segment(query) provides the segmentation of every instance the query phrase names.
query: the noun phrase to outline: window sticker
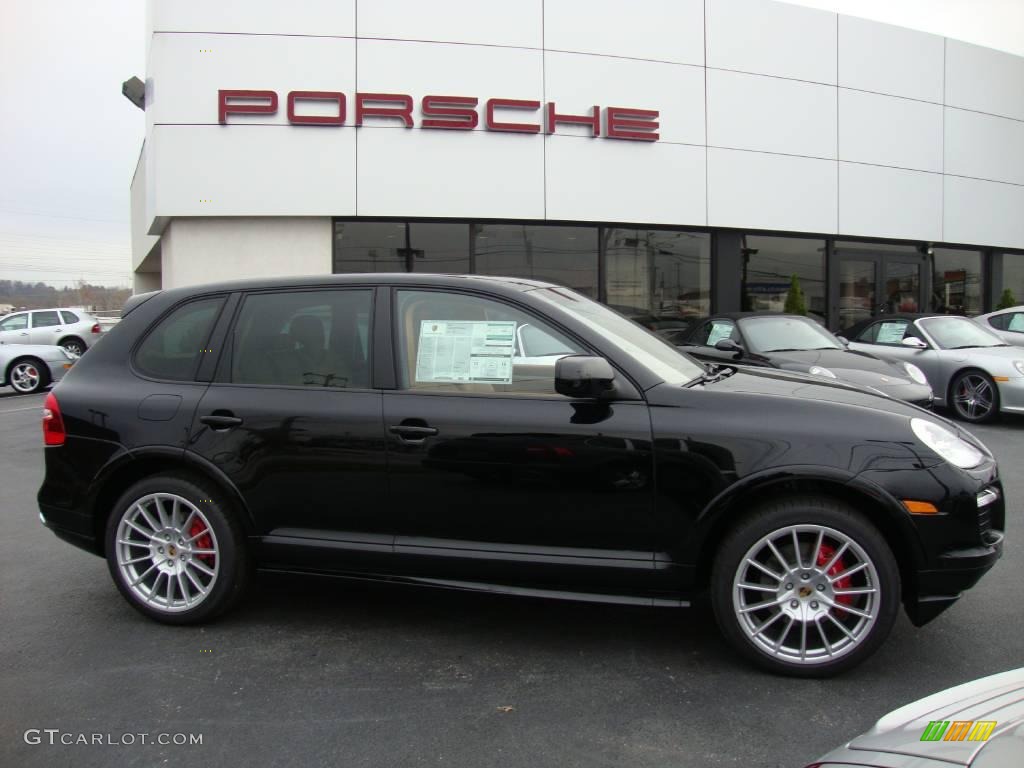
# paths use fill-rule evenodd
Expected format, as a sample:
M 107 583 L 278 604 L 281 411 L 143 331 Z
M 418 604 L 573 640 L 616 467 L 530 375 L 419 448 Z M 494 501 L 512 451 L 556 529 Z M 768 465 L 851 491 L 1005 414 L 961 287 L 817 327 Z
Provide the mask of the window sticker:
M 417 383 L 495 383 L 510 384 L 512 380 L 512 363 L 516 326 L 516 321 L 456 321 L 424 320 L 421 324 L 415 374 Z
M 907 327 L 906 323 L 900 322 L 887 322 L 881 324 L 875 343 L 884 344 L 898 344 L 902 342 Z
M 1007 330 L 1020 332 L 1024 330 L 1024 314 L 1018 313 L 1014 313 L 1011 317 Z
M 733 327 L 731 323 L 715 323 L 712 328 L 707 341 L 707 346 L 713 346 L 719 341 L 723 339 L 730 338 L 733 330 Z

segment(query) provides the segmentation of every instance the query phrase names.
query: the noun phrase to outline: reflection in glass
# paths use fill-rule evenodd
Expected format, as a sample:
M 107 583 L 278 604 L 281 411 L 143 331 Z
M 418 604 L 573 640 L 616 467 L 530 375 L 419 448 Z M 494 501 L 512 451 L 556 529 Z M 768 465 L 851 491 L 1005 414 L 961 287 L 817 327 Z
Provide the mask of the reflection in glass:
M 876 283 L 875 262 L 845 259 L 839 262 L 839 329 L 843 330 L 872 316 L 875 305 L 875 287 Z
M 982 289 L 981 272 L 982 256 L 980 252 L 976 251 L 942 248 L 935 248 L 932 260 L 933 268 L 932 292 L 930 311 L 961 315 L 975 315 L 982 313 Z
M 666 230 L 609 228 L 604 230 L 606 254 L 606 295 L 608 305 L 650 328 L 660 329 L 678 326 L 685 327 L 689 321 L 710 313 L 710 238 L 709 234 Z
M 996 302 L 1000 302 L 1006 290 L 1010 290 L 1009 300 L 1015 305 L 1024 304 L 1024 254 L 1010 253 L 1003 253 L 1002 258 L 1002 265 L 1001 282 L 997 287 Z
M 539 279 L 570 287 L 592 298 L 598 297 L 598 243 L 596 227 L 541 226 L 510 224 L 472 224 L 476 273 Z
M 742 310 L 747 311 L 760 311 L 783 312 L 793 276 L 797 276 L 809 313 L 824 321 L 826 312 L 825 241 L 801 238 L 744 236 L 742 244 L 743 265 L 742 282 Z
M 920 294 L 921 266 L 918 264 L 899 261 L 886 261 L 884 270 L 885 278 L 885 299 L 883 310 L 889 313 L 897 313 L 906 312 L 915 313 L 919 311 L 918 298 Z
M 410 223 L 408 228 L 412 260 L 412 268 L 413 272 L 434 273 L 463 274 L 470 272 L 469 247 L 469 228 L 467 224 L 443 223 Z

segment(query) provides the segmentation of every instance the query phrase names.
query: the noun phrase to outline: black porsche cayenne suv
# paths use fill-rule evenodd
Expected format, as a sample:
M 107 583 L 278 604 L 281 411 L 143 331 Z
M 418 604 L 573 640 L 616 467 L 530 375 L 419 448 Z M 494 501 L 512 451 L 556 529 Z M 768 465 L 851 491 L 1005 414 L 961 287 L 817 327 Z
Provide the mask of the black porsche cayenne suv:
M 236 282 L 159 292 L 132 298 L 120 323 L 86 354 L 46 399 L 43 421 L 46 473 L 38 498 L 43 521 L 56 535 L 107 559 L 114 582 L 132 607 L 161 622 L 181 624 L 212 619 L 242 594 L 252 569 L 317 573 L 511 594 L 651 606 L 682 606 L 706 592 L 724 636 L 746 657 L 772 670 L 802 676 L 831 675 L 861 662 L 884 641 L 902 604 L 916 626 L 930 621 L 980 578 L 1001 555 L 1005 502 L 994 459 L 985 447 L 962 429 L 922 409 L 854 386 L 784 371 L 728 366 L 710 369 L 610 309 L 564 287 L 520 279 L 402 274 Z

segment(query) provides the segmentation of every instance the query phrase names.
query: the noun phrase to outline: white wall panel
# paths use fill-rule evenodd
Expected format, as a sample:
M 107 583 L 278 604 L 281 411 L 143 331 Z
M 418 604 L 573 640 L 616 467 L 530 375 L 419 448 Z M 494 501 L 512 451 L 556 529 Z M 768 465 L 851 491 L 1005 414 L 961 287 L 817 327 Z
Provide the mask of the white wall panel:
M 541 51 L 483 46 L 399 41 L 362 40 L 358 44 L 358 90 L 365 92 L 405 93 L 413 95 L 417 102 L 413 117 L 419 122 L 419 99 L 424 95 L 446 95 L 478 97 L 482 105 L 490 97 L 539 100 L 543 98 L 543 55 Z M 537 111 L 535 123 L 540 121 L 541 110 Z
M 538 48 L 542 48 L 542 0 L 517 0 L 505 3 L 485 2 L 478 0 L 361 0 L 357 5 L 358 34 L 360 38 L 380 38 L 471 43 Z
M 332 221 L 329 217 L 275 218 L 230 219 L 212 218 L 179 218 L 170 223 L 163 236 L 162 247 L 162 285 L 163 289 L 248 277 L 267 277 L 330 274 L 332 270 Z
M 554 135 L 547 138 L 546 162 L 547 217 L 556 219 L 704 225 L 706 221 L 705 180 L 705 148 L 685 145 L 647 143 Z
M 915 239 L 942 241 L 942 175 L 840 162 L 839 167 L 839 232 L 848 235 Z
M 543 137 L 531 134 L 505 134 L 481 131 L 455 131 L 390 128 L 361 128 L 358 139 L 358 216 L 385 215 L 455 217 L 544 218 Z
M 836 161 L 713 148 L 708 150 L 708 187 L 709 225 L 830 233 L 837 229 L 837 165 Z
M 756 150 L 826 158 L 836 158 L 836 88 L 832 86 L 710 69 L 707 75 L 708 121 L 709 144 L 713 146 Z
M 581 52 L 704 65 L 704 0 L 646 0 L 640 4 L 618 0 L 546 0 L 544 4 L 545 21 L 544 25 L 545 47 L 549 50 Z
M 945 176 L 944 239 L 948 242 L 1024 248 L 1024 218 L 1021 214 L 1024 209 L 1024 187 L 994 182 Z
M 946 105 L 954 106 L 1024 120 L 1024 58 L 955 40 L 948 39 L 946 53 Z
M 941 103 L 943 96 L 943 71 L 944 39 L 940 36 L 859 18 L 839 15 L 839 84 L 846 87 Z
M 968 176 L 992 180 L 1024 184 L 1024 122 L 979 113 L 946 108 L 945 169 L 948 174 Z M 1024 216 L 1024 210 L 1019 215 Z
M 157 125 L 147 143 L 147 153 L 151 153 L 151 170 L 159 180 L 149 213 L 151 217 L 182 216 L 308 216 L 351 215 L 355 213 L 355 129 L 314 126 L 179 126 Z
M 700 67 L 579 54 L 547 52 L 545 58 L 546 98 L 548 102 L 555 102 L 559 114 L 588 114 L 595 105 L 659 110 L 661 141 L 705 144 L 704 99 L 704 73 Z M 590 127 L 558 124 L 556 134 L 590 136 Z
M 707 0 L 707 66 L 833 84 L 837 83 L 837 14 L 780 2 L 761 0 Z
M 942 109 L 941 105 L 839 88 L 839 133 L 840 159 L 895 167 L 938 172 L 942 172 L 943 146 Z
M 272 123 L 287 124 L 287 92 L 294 90 L 323 90 L 344 92 L 350 99 L 355 87 L 355 41 L 347 38 L 290 37 L 258 35 L 155 34 L 152 48 L 152 93 L 147 95 L 147 118 L 156 123 L 218 123 L 218 89 L 269 90 L 277 91 L 279 102 L 276 115 L 229 115 L 229 123 Z
M 355 0 L 305 0 L 284 5 L 277 0 L 150 0 L 150 22 L 154 31 L 181 32 L 213 32 L 297 35 L 355 36 Z

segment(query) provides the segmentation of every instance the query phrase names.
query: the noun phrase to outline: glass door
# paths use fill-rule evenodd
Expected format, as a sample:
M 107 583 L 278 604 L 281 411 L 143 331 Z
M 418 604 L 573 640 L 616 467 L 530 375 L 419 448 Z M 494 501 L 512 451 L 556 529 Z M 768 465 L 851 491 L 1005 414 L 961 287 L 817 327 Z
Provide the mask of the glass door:
M 873 316 L 876 305 L 877 271 L 876 261 L 872 259 L 865 260 L 849 258 L 844 258 L 839 261 L 838 276 L 838 322 L 836 326 L 840 332 L 857 323 Z
M 913 246 L 872 243 L 839 242 L 834 245 L 830 284 L 830 327 L 841 332 L 859 322 L 881 314 L 914 313 L 924 311 L 925 305 L 924 299 L 931 276 L 926 264 L 924 253 Z
M 922 266 L 920 261 L 911 261 L 891 256 L 884 256 L 882 260 L 883 266 L 883 291 L 880 311 L 886 313 L 917 313 L 921 311 L 922 301 L 921 289 L 922 285 Z

